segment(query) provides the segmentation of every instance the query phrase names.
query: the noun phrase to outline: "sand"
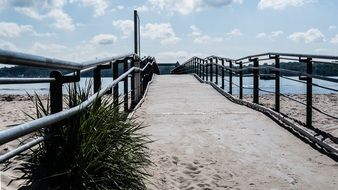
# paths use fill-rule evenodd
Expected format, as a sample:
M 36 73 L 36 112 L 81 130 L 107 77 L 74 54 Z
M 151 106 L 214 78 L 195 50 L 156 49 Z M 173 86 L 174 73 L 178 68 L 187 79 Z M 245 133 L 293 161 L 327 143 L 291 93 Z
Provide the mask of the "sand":
M 32 116 L 36 116 L 36 113 L 34 104 L 27 96 L 23 95 L 0 95 L 0 130 L 6 129 L 11 127 L 31 120 L 25 113 L 26 113 Z M 23 174 L 13 169 L 21 162 L 15 158 L 11 159 L 11 163 L 7 168 L 4 164 L 0 164 L 0 169 L 3 170 L 5 167 L 7 171 L 1 171 L 1 177 L 2 185 L 1 189 L 13 190 L 18 188 L 24 181 L 11 181 L 14 179 L 21 176 Z M 30 140 L 29 136 L 25 136 L 4 145 L 0 146 L 0 154 L 4 154 L 4 153 L 17 147 L 26 140 Z M 42 100 L 46 102 L 47 96 L 41 96 Z
M 313 94 L 313 106 L 324 112 L 334 116 L 338 118 L 338 94 Z M 287 115 L 288 117 L 293 118 L 305 123 L 306 119 L 306 106 L 303 105 L 294 101 L 290 101 L 287 97 L 281 97 L 280 103 L 281 107 L 281 112 Z M 327 116 L 313 109 L 313 126 L 319 129 L 336 137 L 338 137 L 338 120 Z M 275 104 L 275 99 L 274 95 L 269 94 L 265 94 L 260 96 L 260 104 L 270 108 L 274 108 Z M 288 96 L 301 102 L 306 103 L 306 95 L 289 94 Z M 338 149 L 338 145 L 331 142 L 328 138 L 326 141 L 330 144 L 334 146 Z M 244 99 L 247 100 L 252 101 L 252 96 L 245 96 Z

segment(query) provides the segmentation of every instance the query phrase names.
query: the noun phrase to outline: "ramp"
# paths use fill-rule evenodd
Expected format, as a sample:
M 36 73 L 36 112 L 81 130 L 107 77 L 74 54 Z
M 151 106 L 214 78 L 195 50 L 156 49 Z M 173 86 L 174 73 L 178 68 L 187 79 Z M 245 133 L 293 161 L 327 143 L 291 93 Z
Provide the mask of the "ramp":
M 201 83 L 191 75 L 167 75 L 159 76 L 155 75 L 143 104 L 137 109 L 135 116 L 147 126 L 144 132 L 156 141 L 150 145 L 151 158 L 156 164 L 149 170 L 153 175 L 148 185 L 150 189 L 287 189 L 338 189 L 338 164 L 326 156 L 321 154 L 261 113 L 231 102 L 221 95 L 209 85 Z

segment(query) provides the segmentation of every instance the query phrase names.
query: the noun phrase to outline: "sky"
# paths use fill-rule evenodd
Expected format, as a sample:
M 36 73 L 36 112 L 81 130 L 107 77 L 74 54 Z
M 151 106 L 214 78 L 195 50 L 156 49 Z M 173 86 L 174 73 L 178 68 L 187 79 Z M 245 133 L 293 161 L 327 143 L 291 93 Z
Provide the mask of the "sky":
M 193 56 L 205 57 L 210 55 L 214 55 L 232 58 L 238 58 L 249 55 L 270 52 L 297 53 L 332 55 L 338 55 L 338 0 L 332 0 L 175 0 L 18 0 L 0 0 L 0 48 L 15 51 L 23 52 L 72 61 L 83 61 L 133 52 L 133 10 L 138 10 L 141 22 L 141 56 L 149 55 L 155 56 L 158 62 L 182 62 Z

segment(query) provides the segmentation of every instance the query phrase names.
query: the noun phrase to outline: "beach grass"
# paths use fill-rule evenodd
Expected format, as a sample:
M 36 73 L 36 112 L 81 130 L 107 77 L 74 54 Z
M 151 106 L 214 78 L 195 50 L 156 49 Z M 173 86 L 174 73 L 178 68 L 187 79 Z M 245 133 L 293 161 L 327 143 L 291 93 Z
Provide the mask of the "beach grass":
M 111 97 L 103 97 L 100 101 L 96 101 L 91 107 L 64 123 L 60 123 L 57 130 L 52 130 L 55 134 L 36 148 L 32 149 L 32 153 L 27 153 L 20 157 L 25 160 L 17 169 L 22 171 L 25 174 L 19 179 L 26 179 L 26 184 L 20 189 L 146 189 L 145 185 L 145 181 L 149 175 L 145 170 L 151 163 L 148 153 L 147 144 L 151 142 L 147 137 L 139 132 L 144 127 L 127 118 L 126 114 L 119 111 L 118 107 L 114 106 Z M 69 86 L 67 102 L 69 107 L 75 106 L 86 99 L 91 93 L 91 87 L 88 83 L 87 87 L 81 89 L 76 85 Z M 44 105 L 38 95 L 30 96 L 36 107 L 37 117 L 41 117 L 45 115 L 49 114 L 49 106 Z M 41 130 L 35 135 L 40 136 L 45 136 L 50 134 L 51 130 Z

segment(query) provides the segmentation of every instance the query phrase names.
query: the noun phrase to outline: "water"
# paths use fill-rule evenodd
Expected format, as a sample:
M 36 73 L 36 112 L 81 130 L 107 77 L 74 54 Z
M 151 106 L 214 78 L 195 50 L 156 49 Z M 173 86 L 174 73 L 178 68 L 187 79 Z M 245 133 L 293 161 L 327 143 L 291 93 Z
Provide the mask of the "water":
M 31 94 L 35 92 L 39 94 L 49 94 L 49 84 L 14 84 L 12 85 L 0 85 L 0 94 L 26 95 L 26 91 Z M 281 79 L 281 93 L 288 94 L 306 94 L 306 85 L 298 82 L 292 81 L 282 78 Z M 275 88 L 274 83 L 275 85 L 275 80 L 260 80 L 259 84 L 261 89 L 274 92 Z M 338 84 L 317 79 L 313 79 L 313 83 L 315 83 L 327 87 L 338 89 Z M 313 94 L 325 94 L 336 93 L 330 90 L 324 89 L 317 87 L 313 87 Z M 253 81 L 252 77 L 244 77 L 243 80 L 244 87 L 253 88 Z M 104 86 L 108 84 L 112 81 L 112 78 L 102 78 L 102 85 Z M 84 78 L 79 82 L 80 86 L 85 86 L 86 82 L 90 81 L 90 78 Z M 233 94 L 238 94 L 240 89 L 233 84 Z M 243 89 L 244 94 L 252 94 L 252 89 Z M 239 77 L 233 77 L 233 83 L 239 84 Z M 123 82 L 119 82 L 119 89 L 121 93 L 123 90 Z M 228 91 L 229 85 L 228 81 L 225 81 L 225 90 Z M 294 79 L 298 79 L 298 77 L 288 77 Z M 221 83 L 221 78 L 219 78 L 219 86 Z M 227 80 L 230 78 L 226 77 L 225 79 Z M 331 77 L 337 79 L 338 77 Z M 68 92 L 65 89 L 64 92 Z M 259 92 L 263 94 L 265 92 Z
M 49 85 L 50 84 L 47 83 L 43 84 L 21 84 L 1 85 L 0 83 L 0 94 L 4 94 L 21 95 L 26 95 L 26 92 L 30 94 L 32 94 L 35 92 L 40 95 L 44 95 L 49 94 Z M 81 87 L 84 87 L 87 83 L 92 82 L 91 78 L 81 78 L 80 82 L 79 83 Z M 103 87 L 107 85 L 111 82 L 112 82 L 113 78 L 107 78 L 109 77 L 105 78 L 102 78 L 102 85 Z M 119 82 L 119 90 L 122 94 L 123 90 L 123 82 Z M 63 92 L 67 94 L 67 90 L 66 88 L 67 84 L 64 84 Z M 130 90 L 130 79 L 129 81 L 129 92 Z
M 306 84 L 282 78 L 280 78 L 281 84 L 280 89 L 281 93 L 286 94 L 306 94 Z M 275 90 L 275 80 L 260 80 L 259 83 L 259 87 L 263 90 L 274 92 Z M 336 83 L 315 79 L 313 79 L 313 83 L 316 84 L 338 90 L 338 83 Z M 316 94 L 326 94 L 337 93 L 337 92 L 313 86 L 313 93 Z M 253 78 L 251 77 L 244 77 L 243 79 L 243 83 L 244 87 L 249 88 L 253 88 Z M 225 77 L 225 89 L 227 92 L 229 89 L 229 82 L 227 81 L 226 80 L 229 80 L 229 77 Z M 238 93 L 239 95 L 239 87 L 233 85 L 233 94 L 237 95 Z M 250 89 L 243 89 L 243 93 L 246 94 L 252 94 L 254 90 Z M 233 77 L 233 82 L 237 84 L 238 86 L 239 82 L 239 77 Z M 289 78 L 298 80 L 298 77 L 287 77 Z M 221 85 L 221 78 L 219 78 L 219 85 Z M 267 93 L 261 91 L 260 94 L 265 94 Z M 330 77 L 333 78 L 338 79 L 338 77 Z

